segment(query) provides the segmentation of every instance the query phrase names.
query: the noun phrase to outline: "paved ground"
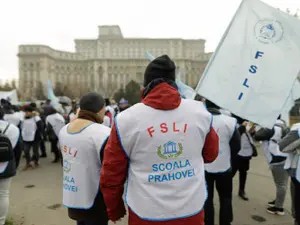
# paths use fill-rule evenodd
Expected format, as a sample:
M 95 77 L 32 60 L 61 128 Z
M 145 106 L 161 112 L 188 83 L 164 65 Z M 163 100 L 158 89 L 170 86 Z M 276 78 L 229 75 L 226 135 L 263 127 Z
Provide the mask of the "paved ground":
M 68 218 L 66 210 L 61 206 L 62 192 L 62 171 L 60 165 L 56 164 L 54 165 L 50 163 L 50 159 L 45 159 L 41 161 L 41 168 L 24 172 L 21 170 L 13 180 L 11 191 L 11 201 L 9 217 L 14 219 L 17 225 L 73 225 L 76 223 Z M 277 216 L 269 215 L 266 211 L 266 203 L 274 198 L 274 186 L 267 166 L 263 155 L 252 160 L 251 165 L 251 169 L 247 185 L 247 191 L 250 201 L 246 203 L 237 197 L 237 179 L 234 180 L 234 194 L 233 203 L 235 219 L 233 225 L 256 225 L 260 224 L 269 225 L 293 225 L 290 213 L 290 196 L 288 192 L 286 203 L 287 216 Z M 124 219 L 116 225 L 127 225 L 126 219 Z M 258 217 L 265 222 L 258 222 L 252 218 Z

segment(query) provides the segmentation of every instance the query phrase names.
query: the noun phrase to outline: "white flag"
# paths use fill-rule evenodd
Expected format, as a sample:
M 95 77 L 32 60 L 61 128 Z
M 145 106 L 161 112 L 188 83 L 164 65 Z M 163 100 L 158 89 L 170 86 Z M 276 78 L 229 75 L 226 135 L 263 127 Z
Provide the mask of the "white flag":
M 189 99 L 193 99 L 193 101 L 196 95 L 197 94 L 193 88 L 189 86 L 184 83 L 179 79 L 176 79 L 176 85 L 178 86 L 178 90 L 182 98 Z
M 291 16 L 265 4 L 258 0 L 244 0 L 241 4 L 225 33 L 215 53 L 212 57 L 196 89 L 199 94 L 237 115 L 262 126 L 272 128 L 286 101 L 300 69 L 300 21 Z

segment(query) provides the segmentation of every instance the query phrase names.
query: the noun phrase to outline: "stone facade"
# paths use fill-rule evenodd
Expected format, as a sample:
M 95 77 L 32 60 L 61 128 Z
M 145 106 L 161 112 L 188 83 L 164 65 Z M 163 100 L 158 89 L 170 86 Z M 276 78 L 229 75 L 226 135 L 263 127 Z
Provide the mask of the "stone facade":
M 137 38 L 124 38 L 119 26 L 99 26 L 99 35 L 97 39 L 85 40 L 75 40 L 75 53 L 55 50 L 47 46 L 39 45 L 23 45 L 19 46 L 19 87 L 24 99 L 35 95 L 35 91 L 41 83 L 45 86 L 47 79 L 51 80 L 54 86 L 59 82 L 70 89 L 75 95 L 79 95 L 86 91 L 97 91 L 107 97 L 111 96 L 114 92 L 120 88 L 124 88 L 130 80 L 134 80 L 142 84 L 144 70 L 149 61 L 145 58 L 145 52 L 148 51 L 155 56 L 167 54 L 174 60 L 178 68 L 185 70 L 185 76 L 181 77 L 183 81 L 192 86 L 196 85 L 211 55 L 210 53 L 205 53 L 205 40 L 163 39 Z

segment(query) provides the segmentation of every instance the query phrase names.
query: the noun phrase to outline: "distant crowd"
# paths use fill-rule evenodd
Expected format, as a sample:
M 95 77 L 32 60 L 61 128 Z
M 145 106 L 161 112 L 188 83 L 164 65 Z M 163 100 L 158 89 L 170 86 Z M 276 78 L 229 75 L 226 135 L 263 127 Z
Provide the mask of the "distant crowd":
M 51 151 L 54 155 L 53 163 L 56 163 L 60 161 L 61 155 L 58 144 L 58 135 L 61 128 L 76 118 L 76 114 L 78 113 L 79 105 L 76 100 L 73 100 L 71 105 L 61 103 L 61 107 L 57 109 L 51 104 L 51 100 L 46 100 L 45 102 L 41 102 L 39 106 L 34 102 L 23 105 L 14 105 L 5 99 L 1 99 L 0 114 L 0 119 L 7 122 L 12 126 L 13 125 L 18 128 L 20 137 L 16 145 L 15 153 L 16 167 L 18 168 L 22 152 L 24 152 L 24 156 L 26 159 L 26 163 L 23 170 L 27 170 L 30 168 L 37 168 L 39 165 L 39 158 L 47 158 L 47 154 L 45 141 L 49 141 L 51 144 Z M 127 100 L 121 99 L 118 104 L 113 100 L 105 99 L 106 109 L 103 125 L 110 127 L 112 126 L 114 117 L 120 112 L 121 112 L 130 106 Z

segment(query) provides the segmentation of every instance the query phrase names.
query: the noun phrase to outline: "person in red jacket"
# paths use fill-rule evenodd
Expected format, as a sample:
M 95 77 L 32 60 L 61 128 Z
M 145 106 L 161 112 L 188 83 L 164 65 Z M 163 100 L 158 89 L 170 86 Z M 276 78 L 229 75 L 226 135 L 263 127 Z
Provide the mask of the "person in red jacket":
M 212 121 L 212 116 L 201 103 L 193 100 L 181 99 L 175 80 L 175 64 L 168 56 L 164 55 L 152 61 L 146 69 L 144 77 L 144 87 L 142 95 L 142 102 L 131 107 L 118 115 L 105 148 L 100 181 L 101 188 L 107 208 L 109 219 L 115 222 L 125 216 L 126 212 L 123 200 L 124 185 L 127 178 L 127 186 L 125 196 L 125 201 L 129 208 L 129 225 L 204 225 L 204 205 L 207 195 L 204 172 L 204 163 L 211 163 L 217 158 L 219 138 L 211 125 Z

